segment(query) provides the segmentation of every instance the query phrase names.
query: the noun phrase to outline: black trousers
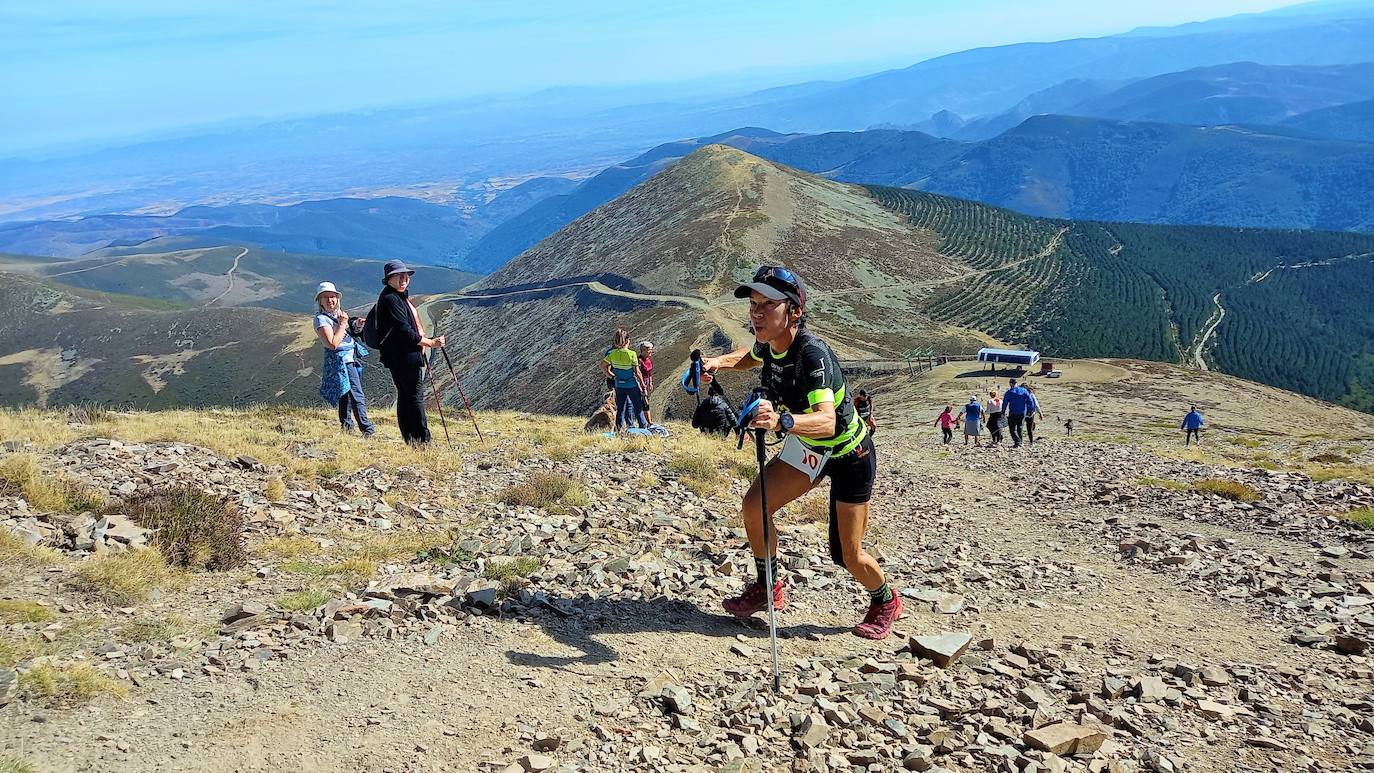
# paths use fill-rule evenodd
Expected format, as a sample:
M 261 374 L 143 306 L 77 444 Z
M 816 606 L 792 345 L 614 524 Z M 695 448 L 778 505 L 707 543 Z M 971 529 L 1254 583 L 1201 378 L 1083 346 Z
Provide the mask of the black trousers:
M 397 423 L 404 442 L 415 444 L 429 443 L 431 438 L 424 406 L 424 365 L 416 366 L 399 364 L 395 367 L 388 367 L 397 391 Z
M 998 413 L 989 413 L 987 417 L 986 424 L 988 430 L 990 434 L 990 438 L 993 443 L 1000 443 L 1002 439 L 1001 426 L 1001 419 L 1002 415 L 999 411 Z
M 1009 434 L 1014 446 L 1020 446 L 1022 442 L 1022 427 L 1025 414 L 1020 414 L 1008 413 L 1008 422 Z
M 943 438 L 943 442 L 946 444 L 952 443 L 951 442 L 953 434 L 952 428 L 946 427 L 942 427 Z
M 1200 445 L 1200 429 L 1194 428 L 1187 428 L 1185 434 L 1185 446 L 1189 445 L 1190 440 L 1196 440 L 1197 444 Z
M 1027 413 L 1025 417 L 1025 425 L 1027 440 L 1029 444 L 1033 445 L 1034 441 L 1035 423 L 1035 419 L 1034 414 Z

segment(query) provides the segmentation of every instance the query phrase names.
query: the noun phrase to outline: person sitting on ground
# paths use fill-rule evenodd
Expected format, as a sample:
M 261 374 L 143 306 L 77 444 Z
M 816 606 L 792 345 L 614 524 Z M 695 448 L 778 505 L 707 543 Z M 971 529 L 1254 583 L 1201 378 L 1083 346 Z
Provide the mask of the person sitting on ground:
M 652 356 L 654 347 L 650 341 L 644 341 L 638 344 L 638 364 L 640 379 L 643 386 L 643 414 L 645 423 L 652 425 L 651 409 L 648 399 L 653 389 L 653 367 Z
M 952 405 L 946 405 L 943 411 L 935 421 L 935 425 L 941 429 L 943 436 L 943 443 L 947 445 L 951 443 L 952 439 L 955 420 L 952 414 Z
M 341 295 L 332 282 L 319 282 L 315 298 L 317 309 L 313 322 L 317 334 L 323 343 L 325 353 L 320 394 L 329 403 L 336 406 L 341 427 L 346 432 L 352 432 L 356 423 L 365 438 L 375 434 L 375 427 L 368 417 L 362 379 L 363 364 L 362 359 L 368 352 L 365 346 L 351 335 L 350 316 L 341 309 Z
M 786 433 L 784 449 L 751 484 L 742 502 L 742 516 L 755 564 L 758 581 L 749 584 L 741 595 L 724 601 L 725 610 L 742 619 L 768 608 L 770 592 L 775 610 L 785 608 L 782 579 L 767 589 L 765 576 L 777 577 L 777 529 L 772 529 L 765 544 L 760 487 L 766 481 L 768 517 L 813 488 L 820 479 L 830 477 L 829 535 L 831 560 L 848 570 L 868 592 L 869 608 L 862 622 L 854 627 L 853 634 L 870 639 L 884 639 L 904 611 L 901 598 L 888 583 L 881 567 L 863 548 L 877 466 L 874 446 L 866 424 L 859 419 L 837 358 L 825 343 L 805 328 L 807 293 L 801 278 L 787 268 L 762 266 L 751 281 L 735 289 L 735 298 L 747 298 L 756 343 L 731 353 L 702 360 L 705 381 L 718 369 L 745 370 L 762 367 L 761 385 L 768 398 L 758 402 L 749 428 Z
M 638 358 L 635 352 L 629 348 L 630 338 L 628 331 L 622 327 L 614 331 L 612 348 L 599 363 L 602 373 L 609 379 L 614 379 L 617 410 L 615 431 L 619 432 L 633 423 L 640 429 L 648 429 L 644 414 L 643 385 L 638 367 Z
M 964 445 L 967 446 L 970 438 L 973 439 L 975 447 L 981 447 L 980 428 L 983 415 L 983 407 L 978 401 L 977 395 L 971 395 L 969 402 L 965 405 L 961 416 L 964 426 Z
M 1185 416 L 1181 425 L 1181 429 L 1185 430 L 1185 446 L 1189 445 L 1190 440 L 1195 440 L 1197 445 L 1201 445 L 1200 431 L 1205 426 L 1205 421 L 1201 413 L 1197 410 L 1196 406 L 1190 406 L 1190 411 Z
M 407 292 L 415 272 L 399 260 L 389 260 L 383 266 L 383 279 L 385 286 L 378 297 L 375 313 L 376 338 L 380 341 L 381 362 L 390 371 L 397 393 L 396 411 L 398 427 L 404 442 L 414 446 L 423 446 L 431 441 L 424 404 L 425 400 L 423 382 L 427 366 L 427 350 L 444 346 L 445 336 L 427 337 L 417 311 Z
M 988 402 L 986 408 L 986 422 L 990 437 L 990 444 L 995 446 L 1000 444 L 1002 437 L 1001 431 L 1002 421 L 1002 401 L 994 390 L 990 390 Z
M 870 434 L 876 433 L 876 424 L 873 417 L 873 399 L 864 389 L 860 389 L 857 396 L 854 400 L 854 406 L 860 418 L 867 426 Z

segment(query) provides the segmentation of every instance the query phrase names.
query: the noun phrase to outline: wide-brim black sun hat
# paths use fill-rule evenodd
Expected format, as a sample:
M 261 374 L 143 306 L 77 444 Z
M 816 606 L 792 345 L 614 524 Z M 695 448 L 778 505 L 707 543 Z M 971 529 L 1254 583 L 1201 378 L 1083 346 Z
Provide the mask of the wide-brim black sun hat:
M 804 282 L 799 275 L 783 267 L 764 266 L 759 268 L 751 282 L 738 286 L 734 292 L 735 298 L 748 298 L 752 292 L 758 292 L 771 300 L 790 300 L 800 307 L 806 307 L 806 290 Z
M 408 268 L 404 262 L 399 260 L 389 260 L 384 265 L 384 273 L 383 277 L 384 281 L 394 274 L 401 274 L 414 275 L 415 271 Z

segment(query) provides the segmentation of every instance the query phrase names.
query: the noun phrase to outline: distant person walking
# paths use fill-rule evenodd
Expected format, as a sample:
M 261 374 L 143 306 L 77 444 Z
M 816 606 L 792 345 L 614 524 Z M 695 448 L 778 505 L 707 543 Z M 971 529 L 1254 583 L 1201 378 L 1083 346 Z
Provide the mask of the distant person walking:
M 1189 446 L 1190 441 L 1196 440 L 1197 445 L 1201 445 L 1200 431 L 1205 425 L 1205 421 L 1203 415 L 1197 410 L 1196 406 L 1190 406 L 1190 411 L 1185 416 L 1181 424 L 1181 429 L 1185 430 L 1185 446 Z
M 643 414 L 645 423 L 652 425 L 651 409 L 648 399 L 654 387 L 653 382 L 653 366 L 652 357 L 654 348 L 652 342 L 644 341 L 638 345 L 638 367 L 643 389 Z
M 1004 393 L 1002 401 L 1002 408 L 1007 418 L 1010 437 L 1013 443 L 1013 448 L 1021 448 L 1023 437 L 1023 424 L 1031 405 L 1031 397 L 1029 392 L 1014 379 L 1009 379 L 1009 389 Z
M 866 390 L 860 389 L 857 396 L 854 400 L 854 404 L 855 410 L 860 420 L 868 426 L 870 436 L 876 431 L 876 425 L 873 416 L 874 405 L 872 396 L 869 395 Z
M 426 350 L 444 346 L 445 336 L 427 337 L 415 306 L 410 300 L 408 291 L 414 272 L 398 259 L 384 263 L 384 287 L 378 299 L 375 312 L 376 337 L 380 344 L 381 362 L 390 372 L 397 391 L 397 423 L 404 442 L 417 446 L 427 444 L 431 441 L 424 405 L 423 381 L 426 369 Z
M 969 402 L 964 406 L 961 417 L 964 425 L 964 445 L 967 446 L 970 438 L 972 438 L 976 447 L 981 447 L 980 428 L 984 411 L 983 407 L 978 401 L 977 395 L 972 395 Z
M 1066 430 L 1066 436 L 1071 437 L 1073 433 L 1074 427 L 1074 423 L 1072 418 L 1068 418 L 1065 423 L 1064 426 Z
M 995 391 L 989 391 L 989 397 L 986 409 L 986 421 L 990 436 L 990 445 L 999 445 L 1002 440 L 1001 426 L 1003 414 L 1002 399 L 998 397 Z
M 953 434 L 953 428 L 956 422 L 955 418 L 952 413 L 952 405 L 946 405 L 943 411 L 935 421 L 935 425 L 941 429 L 943 436 L 943 443 L 947 445 L 951 443 Z
M 1043 415 L 1034 388 L 1029 384 L 1025 384 L 1024 387 L 1030 395 L 1030 407 L 1025 416 L 1025 426 L 1028 445 L 1033 445 L 1035 440 L 1035 430 L 1037 418 L 1043 420 Z
M 613 380 L 617 406 L 615 432 L 633 423 L 641 429 L 647 429 L 644 413 L 644 387 L 639 370 L 637 353 L 630 349 L 630 337 L 627 329 L 619 328 L 614 331 L 612 347 L 599 364 L 604 376 Z
M 317 311 L 313 319 L 313 325 L 324 346 L 325 352 L 320 393 L 327 402 L 337 407 L 340 424 L 344 431 L 352 432 L 356 424 L 366 438 L 375 434 L 375 427 L 368 417 L 362 381 L 363 359 L 368 351 L 361 341 L 356 341 L 350 333 L 350 317 L 341 307 L 341 295 L 332 282 L 319 282 L 316 294 Z

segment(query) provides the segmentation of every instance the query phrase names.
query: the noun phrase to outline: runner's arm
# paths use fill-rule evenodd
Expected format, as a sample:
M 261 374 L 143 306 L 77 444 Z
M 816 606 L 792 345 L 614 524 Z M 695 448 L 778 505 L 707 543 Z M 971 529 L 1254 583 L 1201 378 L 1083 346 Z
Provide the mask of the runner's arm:
M 760 366 L 762 362 L 752 355 L 752 347 L 745 347 L 724 355 L 701 359 L 703 376 L 703 380 L 709 383 L 709 379 L 705 378 L 711 371 L 724 369 L 729 370 L 749 370 Z

